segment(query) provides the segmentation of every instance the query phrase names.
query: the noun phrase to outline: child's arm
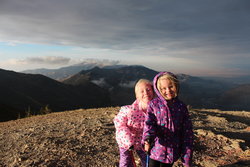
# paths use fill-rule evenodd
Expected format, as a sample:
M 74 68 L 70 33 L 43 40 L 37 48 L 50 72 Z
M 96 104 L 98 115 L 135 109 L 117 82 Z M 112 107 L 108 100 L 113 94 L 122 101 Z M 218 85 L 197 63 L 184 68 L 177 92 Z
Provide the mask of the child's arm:
M 147 142 L 150 146 L 151 148 L 156 135 L 157 119 L 153 111 L 153 109 L 151 105 L 149 105 L 147 111 L 147 115 L 146 115 L 144 127 L 143 138 L 142 144 L 144 145 L 145 141 L 147 141 Z
M 116 130 L 116 137 L 118 145 L 121 146 L 121 145 L 127 149 L 129 149 L 133 144 L 131 138 L 131 134 L 130 130 L 127 125 L 128 120 L 128 116 L 129 109 L 126 107 L 122 107 L 119 112 L 114 119 L 114 123 Z
M 181 158 L 184 165 L 184 166 L 189 167 L 191 165 L 193 149 L 193 142 L 194 138 L 192 124 L 187 108 L 183 109 L 185 110 L 183 120 L 184 118 L 183 129 L 182 147 L 182 154 Z

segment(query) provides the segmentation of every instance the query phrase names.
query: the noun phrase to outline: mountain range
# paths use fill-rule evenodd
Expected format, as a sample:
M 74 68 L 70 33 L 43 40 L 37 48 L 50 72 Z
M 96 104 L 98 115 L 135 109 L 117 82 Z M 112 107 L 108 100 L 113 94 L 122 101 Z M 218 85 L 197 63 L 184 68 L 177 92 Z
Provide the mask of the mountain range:
M 124 66 L 126 65 L 116 65 L 116 63 L 111 61 L 100 61 L 92 60 L 88 60 L 81 63 L 56 69 L 46 69 L 46 68 L 27 70 L 21 71 L 22 73 L 33 74 L 40 74 L 56 80 L 60 81 L 73 75 L 83 70 L 87 70 L 91 69 L 95 67 L 106 68 L 119 68 Z
M 137 80 L 141 78 L 152 80 L 158 72 L 147 68 L 143 66 L 127 66 L 119 68 L 113 69 L 108 69 L 96 67 L 92 69 L 88 70 L 84 70 L 74 75 L 69 78 L 62 81 L 63 83 L 73 85 L 80 85 L 85 82 L 89 81 L 96 84 L 104 89 L 108 90 L 110 94 L 111 104 L 114 106 L 118 106 L 132 103 L 135 99 L 134 92 L 134 86 Z M 179 97 L 187 104 L 193 107 L 198 108 L 207 108 L 232 109 L 231 105 L 235 107 L 232 102 L 232 104 L 225 106 L 227 103 L 226 99 L 230 93 L 224 94 L 224 93 L 232 91 L 237 88 L 232 89 L 236 85 L 225 82 L 213 80 L 205 79 L 184 74 L 177 74 L 177 76 L 180 81 L 180 92 Z M 236 109 L 250 109 L 249 106 L 244 104 L 244 108 L 240 102 Z M 238 89 L 243 89 L 239 87 Z
M 36 114 L 40 112 L 43 108 L 48 107 L 53 111 L 60 111 L 72 109 L 82 108 L 101 107 L 110 105 L 109 95 L 107 91 L 90 82 L 87 81 L 78 86 L 68 85 L 39 74 L 30 74 L 18 73 L 13 71 L 9 71 L 0 69 L 0 90 L 1 94 L 0 99 L 0 115 L 1 121 L 5 121 L 25 116 L 28 112 L 32 112 L 29 114 Z
M 156 71 L 147 68 L 142 66 L 124 66 L 126 67 L 114 68 L 102 68 L 96 67 L 92 69 L 84 71 L 82 71 L 75 75 L 61 82 L 72 85 L 80 85 L 86 81 L 87 80 L 95 84 L 104 89 L 109 91 L 111 100 L 111 104 L 114 106 L 118 106 L 132 103 L 135 99 L 134 86 L 136 82 L 137 81 L 141 78 L 152 80 L 153 78 L 157 73 Z
M 130 104 L 135 100 L 134 90 L 134 86 L 137 80 L 141 78 L 152 80 L 153 78 L 158 72 L 143 66 L 136 65 L 130 66 L 121 65 L 121 66 L 116 65 L 114 66 L 105 66 L 101 67 L 97 66 L 89 69 L 84 69 L 71 75 L 67 72 L 67 77 L 63 79 L 63 76 L 59 81 L 40 74 L 30 74 L 4 70 L 0 70 L 0 87 L 1 91 L 0 104 L 0 111 L 1 121 L 5 121 L 15 119 L 22 117 L 28 112 L 36 114 L 47 107 L 52 111 L 62 111 L 80 108 L 90 108 L 114 106 L 118 106 Z M 250 110 L 250 105 L 249 101 L 250 93 L 250 84 L 238 84 L 192 76 L 184 74 L 176 74 L 180 81 L 180 91 L 179 98 L 188 105 L 195 108 L 206 108 L 228 110 Z M 58 72 L 67 69 L 73 69 L 70 67 L 57 69 Z

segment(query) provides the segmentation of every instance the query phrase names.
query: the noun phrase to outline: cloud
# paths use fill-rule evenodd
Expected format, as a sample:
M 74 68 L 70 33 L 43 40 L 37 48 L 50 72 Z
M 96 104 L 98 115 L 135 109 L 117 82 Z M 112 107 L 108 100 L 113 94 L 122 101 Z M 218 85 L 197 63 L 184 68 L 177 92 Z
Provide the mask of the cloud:
M 90 67 L 94 67 L 96 66 L 100 67 L 109 66 L 114 66 L 119 64 L 119 61 L 112 60 L 106 59 L 93 59 L 89 58 L 85 59 L 72 59 L 64 57 L 54 56 L 48 56 L 44 57 L 30 57 L 23 59 L 10 59 L 2 61 L 0 61 L 0 68 L 7 69 L 9 69 L 9 67 L 13 67 L 12 69 L 16 71 L 23 71 L 28 69 L 47 68 L 59 68 L 69 66 L 81 66 L 85 65 Z M 100 81 L 95 81 L 101 84 L 102 80 Z
M 88 59 L 80 60 L 76 60 L 75 63 L 76 61 L 78 62 L 74 65 L 78 65 L 76 66 L 83 64 L 81 65 L 86 64 L 95 64 L 95 65 L 100 67 L 109 66 L 113 66 L 119 64 L 119 61 L 115 60 L 104 59 L 100 59 L 86 58 Z
M 49 56 L 45 57 L 31 57 L 21 60 L 17 60 L 13 61 L 17 64 L 19 63 L 22 64 L 39 64 L 56 65 L 64 65 L 69 63 L 70 59 L 71 58 L 61 57 L 52 56 Z
M 151 62 L 157 56 L 164 60 L 191 60 L 186 63 L 194 62 L 201 68 L 204 63 L 206 67 L 224 66 L 228 66 L 234 63 L 236 56 L 238 66 L 250 61 L 249 55 L 250 51 L 249 42 L 250 44 L 250 1 L 246 0 L 237 1 L 219 0 L 206 0 L 202 1 L 192 0 L 187 1 L 155 0 L 126 0 L 122 1 L 112 0 L 52 0 L 35 1 L 23 0 L 0 0 L 0 41 L 12 43 L 30 43 L 56 45 L 64 45 L 85 48 L 92 48 L 97 50 L 108 49 L 110 54 L 126 52 L 132 63 L 137 55 L 144 57 L 143 60 Z M 36 58 L 32 59 L 30 58 L 23 61 L 50 63 L 54 61 Z M 125 53 L 117 55 L 116 60 L 121 60 Z M 95 57 L 105 57 L 101 54 Z M 181 67 L 186 65 L 184 61 Z M 175 66 L 174 62 L 170 65 Z
M 55 1 L 36 1 L 32 2 L 25 0 L 16 0 L 8 1 L 4 0 L 0 6 L 1 29 L 0 36 L 2 40 L 18 40 L 26 42 L 49 43 L 53 43 L 65 45 L 72 45 L 86 47 L 108 48 L 117 49 L 128 49 L 140 47 L 148 47 L 160 43 L 174 42 L 184 44 L 190 41 L 190 47 L 199 47 L 202 41 L 209 45 L 210 40 L 219 42 L 228 41 L 232 39 L 242 39 L 237 43 L 244 43 L 244 39 L 249 40 L 249 24 L 245 20 L 249 18 L 250 12 L 246 7 L 250 2 L 244 1 L 239 2 L 233 1 L 215 1 L 212 6 L 210 1 L 203 1 L 201 4 L 196 1 L 183 2 L 169 1 L 162 1 L 158 0 L 154 1 L 149 0 L 127 1 L 107 0 L 103 1 L 99 0 L 77 0 L 69 1 L 65 0 Z
M 94 80 L 90 81 L 97 85 L 101 87 L 105 87 L 109 86 L 108 82 L 107 84 L 104 78 L 100 78 L 99 80 Z
M 119 86 L 127 88 L 134 88 L 136 81 L 131 81 L 127 83 L 119 83 Z

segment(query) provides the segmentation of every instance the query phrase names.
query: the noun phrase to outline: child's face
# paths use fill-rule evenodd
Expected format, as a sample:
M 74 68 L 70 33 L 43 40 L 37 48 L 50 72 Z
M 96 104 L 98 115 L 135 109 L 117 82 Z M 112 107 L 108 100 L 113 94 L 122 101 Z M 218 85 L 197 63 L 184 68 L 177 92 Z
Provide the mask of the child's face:
M 138 85 L 138 89 L 136 93 L 136 98 L 140 101 L 144 103 L 148 103 L 149 101 L 153 99 L 153 93 L 152 86 L 150 84 L 146 83 L 141 83 Z
M 167 79 L 161 79 L 160 81 L 159 79 L 160 85 L 160 90 L 159 90 L 161 94 L 166 100 L 170 100 L 176 97 L 177 95 L 177 89 L 175 85 L 171 80 Z

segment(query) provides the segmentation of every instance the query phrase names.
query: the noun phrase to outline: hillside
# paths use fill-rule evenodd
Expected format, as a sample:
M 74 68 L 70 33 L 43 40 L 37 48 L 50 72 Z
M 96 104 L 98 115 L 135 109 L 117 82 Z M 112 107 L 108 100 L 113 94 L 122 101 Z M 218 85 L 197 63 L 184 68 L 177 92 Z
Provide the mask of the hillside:
M 236 108 L 239 110 L 249 110 L 250 112 L 250 84 L 243 84 L 228 90 L 223 93 L 218 100 L 221 107 L 228 110 L 228 109 L 232 109 Z
M 132 103 L 135 98 L 134 93 L 134 86 L 136 82 L 137 81 L 142 78 L 152 80 L 153 78 L 157 73 L 156 71 L 147 68 L 143 66 L 124 66 L 126 67 L 114 68 L 102 68 L 96 67 L 92 69 L 88 70 L 84 70 L 73 76 L 69 78 L 64 80 L 63 83 L 71 85 L 83 85 L 81 84 L 87 81 L 91 82 L 109 91 L 112 106 L 118 106 Z
M 6 166 L 10 167 L 19 166 L 32 166 L 40 167 L 44 166 L 51 167 L 77 167 L 82 166 L 91 167 L 96 166 L 109 167 L 116 166 L 119 158 L 117 145 L 115 139 L 115 129 L 112 120 L 119 110 L 119 106 L 115 108 L 82 109 L 71 111 L 61 112 L 38 116 L 0 123 L 0 166 Z M 212 110 L 204 109 L 192 109 L 190 113 L 194 125 L 195 133 L 195 141 L 194 166 L 199 167 L 214 167 L 218 166 L 225 167 L 242 167 L 250 166 L 250 112 Z M 177 162 L 174 166 L 179 166 Z
M 205 79 L 184 74 L 178 74 L 177 76 L 180 81 L 180 92 L 179 96 L 185 103 L 194 107 L 195 108 L 215 108 L 224 109 L 222 105 L 219 105 L 218 100 L 219 97 L 226 91 L 230 89 L 231 89 L 232 85 L 224 82 Z
M 0 121 L 5 121 L 13 119 L 17 119 L 19 116 L 22 117 L 27 113 L 25 112 L 31 112 L 31 114 L 35 114 L 47 106 L 54 112 L 59 111 L 82 108 L 100 107 L 109 106 L 110 102 L 108 96 L 108 92 L 94 84 L 88 81 L 79 86 L 75 86 L 64 84 L 55 80 L 49 78 L 42 75 L 34 74 L 30 74 L 18 73 L 13 71 L 1 70 L 0 68 L 0 90 L 1 94 L 0 99 Z

